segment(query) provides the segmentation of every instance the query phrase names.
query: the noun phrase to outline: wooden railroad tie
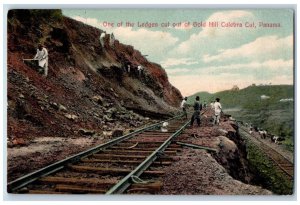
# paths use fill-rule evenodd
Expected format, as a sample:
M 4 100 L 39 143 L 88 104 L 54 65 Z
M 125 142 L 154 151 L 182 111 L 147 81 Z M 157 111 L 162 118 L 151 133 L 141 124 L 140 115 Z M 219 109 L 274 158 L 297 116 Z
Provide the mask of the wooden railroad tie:
M 113 168 L 103 168 L 86 166 L 70 165 L 68 167 L 73 170 L 80 172 L 91 172 L 101 174 L 112 174 L 110 175 L 117 174 L 127 174 L 131 172 L 133 170 L 129 169 Z M 143 172 L 143 174 L 150 175 L 161 176 L 165 174 L 165 172 L 164 171 L 152 170 L 147 170 Z
M 101 159 L 83 159 L 80 161 L 87 163 L 110 163 L 127 164 L 137 164 L 137 165 L 143 162 L 141 161 L 143 160 L 117 160 Z M 173 163 L 170 161 L 157 161 L 153 162 L 153 165 L 170 165 Z
M 82 194 L 81 193 L 99 194 L 103 194 L 106 193 L 106 190 L 102 189 L 92 188 L 79 186 L 73 185 L 59 184 L 58 183 L 54 189 L 60 192 L 65 192 L 78 193 Z
M 105 153 L 120 154 L 127 155 L 125 154 L 130 154 L 143 155 L 147 156 L 153 152 L 154 151 L 143 151 L 127 150 L 117 150 L 108 149 L 104 150 L 98 153 Z M 178 152 L 175 151 L 164 151 L 165 154 L 174 155 Z
M 110 154 L 106 154 L 102 153 L 104 154 L 93 154 L 92 157 L 98 159 L 126 159 L 124 160 L 129 159 L 146 159 L 147 156 L 132 155 L 128 155 L 124 156 L 126 155 Z M 165 160 L 176 161 L 173 157 L 166 155 L 164 156 L 160 156 L 159 159 L 161 160 Z
M 152 151 L 152 152 L 156 150 L 159 147 L 147 148 L 130 148 L 114 147 L 110 147 L 111 150 L 116 150 L 125 151 L 129 150 L 128 151 L 132 150 L 131 151 L 135 150 L 133 151 Z M 177 148 L 168 147 L 167 146 L 166 151 L 178 151 L 181 149 Z
M 86 178 L 64 177 L 60 177 L 46 176 L 48 177 L 44 177 L 38 180 L 39 184 L 40 183 L 46 184 L 44 183 L 60 184 L 58 183 L 64 184 L 83 185 L 90 185 L 94 187 L 96 186 L 99 187 L 106 187 L 111 186 L 117 183 L 119 181 L 117 180 L 104 180 L 92 178 Z

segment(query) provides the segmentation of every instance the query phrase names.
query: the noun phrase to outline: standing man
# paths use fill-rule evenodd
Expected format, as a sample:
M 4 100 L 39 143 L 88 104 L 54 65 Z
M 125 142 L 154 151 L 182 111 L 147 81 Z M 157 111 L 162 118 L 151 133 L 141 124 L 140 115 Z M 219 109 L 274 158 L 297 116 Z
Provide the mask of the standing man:
M 221 100 L 218 98 L 216 98 L 216 102 L 214 104 L 214 109 L 215 113 L 214 116 L 214 120 L 213 124 L 215 125 L 215 124 L 219 125 L 220 117 L 222 111 L 222 107 L 219 101 Z
M 129 74 L 131 69 L 130 65 L 129 63 L 127 66 L 127 70 Z
M 113 32 L 110 36 L 109 43 L 110 47 L 114 47 L 115 38 Z
M 187 104 L 187 97 L 185 97 L 182 101 L 180 107 L 182 108 L 183 112 L 184 116 L 185 114 L 185 119 L 187 119 L 187 110 L 186 112 Z
M 47 77 L 48 73 L 48 52 L 46 48 L 45 47 L 44 48 L 42 44 L 38 44 L 38 47 L 37 52 L 34 58 L 36 60 L 38 60 L 39 66 L 43 68 L 44 70 L 44 76 Z
M 103 48 L 104 48 L 105 43 L 105 39 L 106 33 L 105 31 L 101 33 L 100 38 L 100 43 Z
M 138 71 L 139 78 L 141 78 L 143 70 L 143 68 L 140 64 L 137 69 Z
M 200 97 L 198 96 L 197 95 L 196 100 L 193 107 L 194 107 L 194 112 L 191 119 L 191 126 L 192 128 L 195 118 L 197 122 L 197 124 L 200 128 L 200 112 L 202 109 L 202 104 L 200 104 Z

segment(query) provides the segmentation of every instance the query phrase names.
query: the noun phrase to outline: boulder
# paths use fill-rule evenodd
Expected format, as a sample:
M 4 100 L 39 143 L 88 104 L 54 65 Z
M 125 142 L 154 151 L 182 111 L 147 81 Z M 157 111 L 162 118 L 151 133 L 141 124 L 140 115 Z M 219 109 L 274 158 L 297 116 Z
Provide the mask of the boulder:
M 218 137 L 220 141 L 219 146 L 222 150 L 223 148 L 223 151 L 228 152 L 235 152 L 237 149 L 237 147 L 235 143 L 231 140 L 224 136 L 220 136 Z
M 73 114 L 65 114 L 65 117 L 71 120 L 74 120 L 78 118 L 79 117 Z
M 117 109 L 114 107 L 111 108 L 104 112 L 107 113 L 112 114 L 116 114 L 117 113 Z
M 50 106 L 56 110 L 59 110 L 59 108 L 58 104 L 54 102 L 50 102 Z
M 122 136 L 124 132 L 122 131 L 124 130 L 118 129 L 114 130 L 112 133 L 112 137 L 114 138 Z
M 104 121 L 110 122 L 115 121 L 106 115 L 104 115 L 103 118 Z
M 58 107 L 60 111 L 66 112 L 67 110 L 67 108 L 61 104 L 59 104 Z
M 218 132 L 223 135 L 225 135 L 229 132 L 225 130 L 220 128 L 219 130 L 218 128 Z
M 81 128 L 80 127 L 79 132 L 80 134 L 90 136 L 94 135 L 96 132 L 93 130 L 89 130 Z
M 27 144 L 24 139 L 20 138 L 16 138 L 12 140 L 13 147 L 14 146 L 22 146 L 27 145 Z
M 102 97 L 98 95 L 95 96 L 94 97 L 93 95 L 92 100 L 101 105 L 103 105 L 103 101 L 104 102 Z
M 112 131 L 103 131 L 103 133 L 102 133 L 104 137 L 108 137 L 112 136 Z

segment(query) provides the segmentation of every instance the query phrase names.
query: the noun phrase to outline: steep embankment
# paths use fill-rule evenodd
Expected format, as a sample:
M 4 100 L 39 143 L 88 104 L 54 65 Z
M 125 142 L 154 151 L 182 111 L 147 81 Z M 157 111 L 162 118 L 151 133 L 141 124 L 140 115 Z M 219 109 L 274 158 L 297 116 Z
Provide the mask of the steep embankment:
M 24 139 L 39 136 L 72 136 L 86 132 L 82 130 L 90 130 L 94 133 L 99 134 L 116 129 L 130 129 L 149 122 L 148 117 L 169 115 L 176 111 L 175 107 L 180 103 L 181 93 L 169 83 L 167 75 L 160 65 L 150 62 L 138 51 L 131 46 L 122 44 L 116 40 L 112 46 L 109 45 L 109 36 L 106 36 L 104 49 L 101 45 L 99 38 L 103 31 L 68 18 L 62 16 L 60 10 L 10 10 L 8 14 L 8 66 L 7 71 L 8 85 L 8 141 L 20 138 Z M 24 63 L 22 59 L 31 58 L 36 54 L 36 47 L 39 42 L 43 43 L 49 52 L 49 73 L 46 79 L 32 67 Z M 141 78 L 135 73 L 127 73 L 123 70 L 126 64 L 130 64 L 134 70 L 138 64 L 146 68 L 144 74 Z

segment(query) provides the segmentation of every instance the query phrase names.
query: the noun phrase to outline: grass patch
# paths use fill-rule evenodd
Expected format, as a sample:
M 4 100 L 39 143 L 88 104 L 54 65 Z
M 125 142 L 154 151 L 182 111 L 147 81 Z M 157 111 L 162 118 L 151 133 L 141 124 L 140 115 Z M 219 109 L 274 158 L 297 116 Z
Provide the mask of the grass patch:
M 248 138 L 241 135 L 241 138 L 246 141 L 247 160 L 249 161 L 250 170 L 256 175 L 255 179 L 254 179 L 253 183 L 260 185 L 276 194 L 281 195 L 289 195 L 293 194 L 293 182 L 289 180 L 280 172 L 277 169 L 274 165 L 272 161 L 266 156 L 260 148 L 249 139 Z

